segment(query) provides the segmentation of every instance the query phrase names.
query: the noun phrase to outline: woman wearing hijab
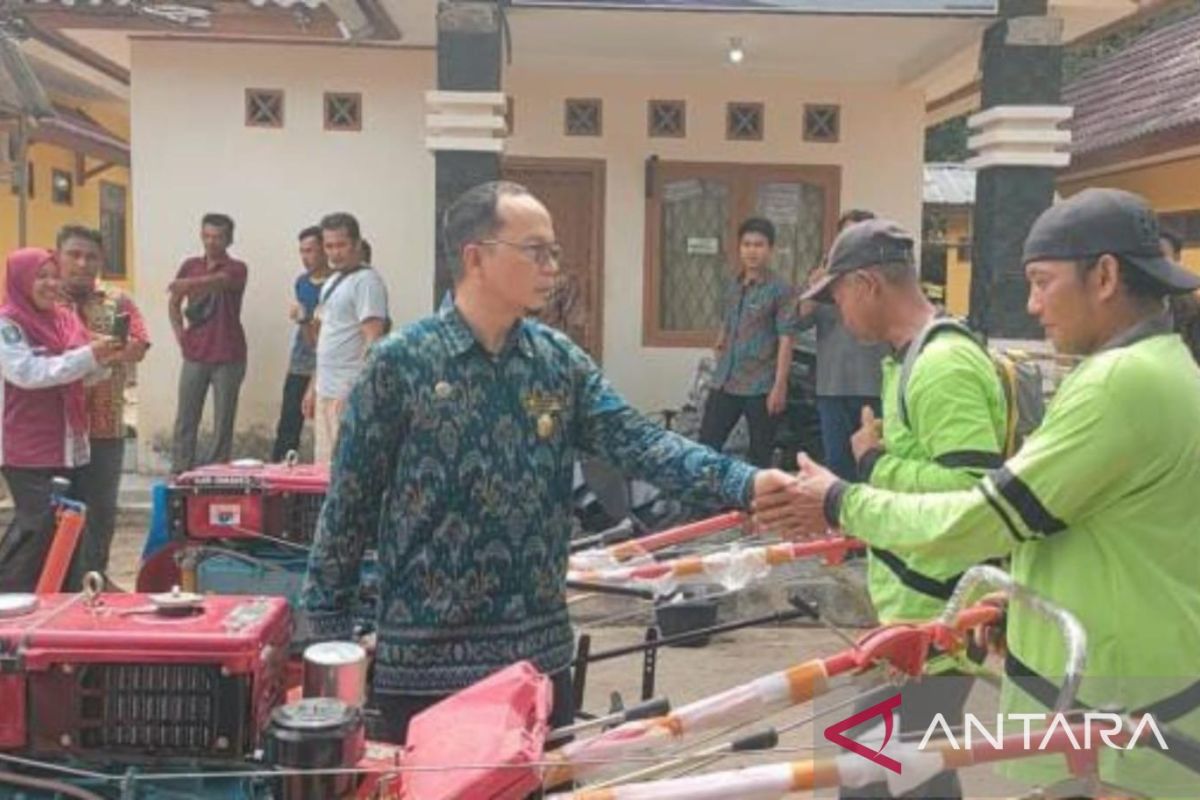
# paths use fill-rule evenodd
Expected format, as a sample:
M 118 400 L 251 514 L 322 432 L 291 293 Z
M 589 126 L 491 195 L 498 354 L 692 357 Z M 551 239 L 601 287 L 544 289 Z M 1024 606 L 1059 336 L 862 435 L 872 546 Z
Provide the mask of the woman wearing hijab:
M 61 301 L 59 270 L 51 252 L 34 247 L 14 251 L 7 259 L 7 299 L 0 311 L 0 468 L 14 502 L 14 517 L 0 544 L 0 592 L 32 591 L 40 574 L 53 534 L 54 520 L 50 504 L 51 481 L 55 476 L 73 477 L 74 470 L 89 461 L 85 379 L 103 377 L 105 365 L 119 359 L 122 345 L 114 339 L 93 341 L 77 315 Z

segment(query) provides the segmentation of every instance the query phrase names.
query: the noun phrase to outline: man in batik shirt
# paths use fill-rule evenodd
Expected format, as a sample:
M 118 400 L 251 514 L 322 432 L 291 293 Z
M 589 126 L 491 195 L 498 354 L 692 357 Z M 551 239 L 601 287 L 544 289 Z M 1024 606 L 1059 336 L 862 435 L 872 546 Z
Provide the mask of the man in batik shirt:
M 91 571 L 106 572 L 114 532 L 125 445 L 124 394 L 130 370 L 128 363 L 120 362 L 110 366 L 111 376 L 106 380 L 87 387 L 91 461 L 80 470 L 78 492 L 88 505 L 87 524 L 77 549 L 67 581 L 68 590 L 79 590 L 83 575 Z M 129 315 L 128 340 L 134 361 L 140 361 L 149 347 L 149 337 L 141 312 L 124 292 L 99 284 L 98 279 L 104 259 L 103 242 L 99 231 L 76 225 L 67 225 L 58 234 L 56 256 L 63 274 L 65 290 L 88 330 L 99 336 L 112 336 L 118 315 Z
M 593 361 L 564 335 L 527 317 L 550 298 L 558 271 L 559 248 L 549 213 L 525 188 L 511 183 L 486 183 L 467 192 L 447 211 L 444 238 L 455 275 L 455 295 L 435 314 L 376 343 L 347 404 L 333 461 L 331 484 L 311 552 L 302 604 L 321 639 L 350 636 L 363 544 L 378 531 L 380 609 L 372 704 L 380 711 L 380 738 L 403 742 L 411 717 L 440 699 L 520 660 L 531 660 L 554 684 L 553 724 L 564 725 L 574 718 L 570 672 L 575 647 L 565 597 L 574 462 L 581 453 L 597 455 L 670 491 L 745 508 L 756 493 L 793 480 L 782 472 L 759 471 L 665 430 L 630 407 L 601 374 Z

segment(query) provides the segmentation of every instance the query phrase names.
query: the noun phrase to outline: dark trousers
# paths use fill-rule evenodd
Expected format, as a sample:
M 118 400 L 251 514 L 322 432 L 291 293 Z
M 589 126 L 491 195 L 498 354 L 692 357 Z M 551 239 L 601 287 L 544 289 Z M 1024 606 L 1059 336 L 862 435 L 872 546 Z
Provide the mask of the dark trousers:
M 68 592 L 81 589 L 83 576 L 92 571 L 107 573 L 109 556 L 115 529 L 120 484 L 123 468 L 125 441 L 121 439 L 94 439 L 90 441 L 91 456 L 89 464 L 80 468 L 77 482 L 79 496 L 87 507 L 86 526 L 69 571 L 66 586 Z
M 298 450 L 304 423 L 302 411 L 302 402 L 311 380 L 311 375 L 289 373 L 286 378 L 283 391 L 280 415 L 277 426 L 275 442 L 272 454 L 272 461 L 276 463 L 282 462 L 290 451 Z
M 176 474 L 189 470 L 198 465 L 229 462 L 232 452 L 234 425 L 236 417 L 240 388 L 246 372 L 246 361 L 215 364 L 194 362 L 184 359 L 179 380 L 177 416 L 175 421 L 172 472 Z M 214 438 L 212 450 L 204 459 L 197 461 L 195 455 L 198 432 L 210 384 L 213 391 L 213 416 Z
M 749 461 L 759 467 L 771 467 L 777 418 L 767 413 L 766 395 L 743 396 L 730 394 L 715 388 L 708 395 L 701 424 L 700 442 L 720 452 L 729 435 L 743 415 L 748 419 L 750 439 Z
M 72 481 L 71 496 L 78 499 L 77 470 L 65 468 L 48 469 L 4 467 L 0 469 L 14 503 L 13 517 L 0 544 L 0 592 L 32 592 L 40 576 L 54 535 L 55 517 L 50 503 L 52 479 L 58 475 Z
M 925 677 L 921 680 L 909 682 L 900 688 L 888 685 L 866 695 L 855 704 L 854 711 L 858 712 L 869 708 L 893 696 L 899 691 L 903 695 L 899 712 L 899 729 L 892 736 L 915 735 L 918 742 L 938 713 L 942 713 L 950 729 L 959 729 L 963 724 L 963 711 L 973 683 L 973 677 L 955 673 Z M 911 791 L 892 796 L 885 782 L 872 783 L 860 788 L 840 788 L 838 800 L 877 800 L 895 797 L 925 800 L 957 800 L 963 796 L 957 771 L 943 771 Z M 847 737 L 854 739 L 862 729 L 857 728 L 846 732 Z M 881 719 L 877 717 L 870 722 L 882 724 Z
M 408 727 L 413 718 L 430 707 L 451 695 L 413 695 L 373 692 L 368 705 L 377 715 L 367 730 L 371 739 L 399 744 L 406 743 Z M 551 728 L 563 727 L 573 723 L 575 714 L 574 693 L 571 670 L 566 668 L 550 676 L 553 689 L 553 705 L 549 723 Z
M 860 428 L 862 408 L 870 405 L 878 419 L 882 416 L 880 398 L 863 396 L 830 396 L 816 398 L 827 467 L 842 479 L 849 481 L 858 481 L 857 468 L 850 443 L 851 436 Z

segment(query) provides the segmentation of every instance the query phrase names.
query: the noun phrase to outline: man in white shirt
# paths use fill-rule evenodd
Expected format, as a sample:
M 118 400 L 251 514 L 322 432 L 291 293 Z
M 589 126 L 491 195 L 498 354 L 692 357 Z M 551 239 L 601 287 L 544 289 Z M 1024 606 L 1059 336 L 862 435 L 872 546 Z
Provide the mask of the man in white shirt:
M 349 213 L 334 213 L 322 218 L 321 225 L 324 248 L 333 276 L 325 282 L 316 316 L 319 324 L 315 377 L 304 400 L 305 415 L 315 420 L 315 462 L 330 463 L 336 443 L 338 427 L 344 403 L 363 367 L 368 348 L 386 332 L 388 317 L 387 290 L 378 272 L 362 262 L 360 246 L 361 238 L 358 221 Z

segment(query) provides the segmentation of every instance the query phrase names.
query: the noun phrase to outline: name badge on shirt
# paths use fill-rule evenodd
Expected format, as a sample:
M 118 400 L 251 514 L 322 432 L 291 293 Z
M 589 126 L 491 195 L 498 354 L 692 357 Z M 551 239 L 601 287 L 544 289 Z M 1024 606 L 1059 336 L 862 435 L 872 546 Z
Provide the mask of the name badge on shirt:
M 565 399 L 564 395 L 533 391 L 525 394 L 521 400 L 528 414 L 536 418 L 536 431 L 539 438 L 545 440 L 553 436 L 558 426 L 558 419 L 565 407 Z

